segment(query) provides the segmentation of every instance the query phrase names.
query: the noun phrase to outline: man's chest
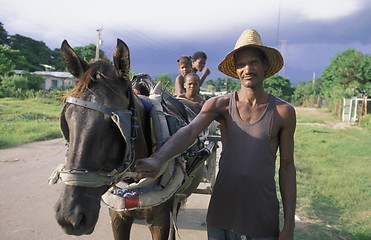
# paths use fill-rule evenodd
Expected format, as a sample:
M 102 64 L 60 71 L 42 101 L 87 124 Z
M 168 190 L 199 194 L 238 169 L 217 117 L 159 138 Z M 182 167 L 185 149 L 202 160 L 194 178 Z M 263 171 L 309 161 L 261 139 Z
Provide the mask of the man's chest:
M 266 110 L 268 105 L 268 103 L 264 104 L 261 104 L 253 106 L 252 107 L 250 103 L 241 102 L 237 102 L 237 112 L 242 121 L 246 122 L 247 123 L 253 123 L 257 121 L 262 117 Z

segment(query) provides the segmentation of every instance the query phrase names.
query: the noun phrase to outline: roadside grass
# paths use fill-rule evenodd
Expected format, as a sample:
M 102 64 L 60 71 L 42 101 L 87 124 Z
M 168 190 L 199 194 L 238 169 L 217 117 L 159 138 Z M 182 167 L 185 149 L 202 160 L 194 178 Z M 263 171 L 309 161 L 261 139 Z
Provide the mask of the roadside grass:
M 360 239 L 370 239 L 371 233 L 371 197 L 370 184 L 371 136 L 368 131 L 359 128 L 345 129 L 332 129 L 324 127 L 299 125 L 303 122 L 308 123 L 308 119 L 312 119 L 311 123 L 316 123 L 325 117 L 322 115 L 305 116 L 299 116 L 295 139 L 295 159 L 297 171 L 297 186 L 298 190 L 297 209 L 297 216 L 302 220 L 296 224 L 295 239 Z
M 297 115 L 297 122 L 300 123 L 322 123 L 320 124 L 326 123 L 322 120 L 317 118 L 311 117 L 313 116 L 301 115 Z
M 30 98 L 23 100 L 12 98 L 1 98 L 0 101 L 0 149 L 6 148 L 17 145 L 40 140 L 44 140 L 62 137 L 59 129 L 59 115 L 62 105 L 61 101 L 53 98 Z

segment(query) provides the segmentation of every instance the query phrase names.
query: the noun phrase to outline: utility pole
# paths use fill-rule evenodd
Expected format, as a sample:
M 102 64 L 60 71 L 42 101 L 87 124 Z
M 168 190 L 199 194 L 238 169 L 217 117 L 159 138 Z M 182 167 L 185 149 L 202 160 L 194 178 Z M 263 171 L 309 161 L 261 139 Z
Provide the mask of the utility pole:
M 225 79 L 226 91 L 228 94 L 228 79 L 226 75 Z
M 101 35 L 102 28 L 98 29 L 97 30 L 97 39 L 96 50 L 95 61 L 98 61 L 99 59 L 99 55 L 100 45 L 102 44 Z
M 281 44 L 281 49 L 280 51 L 284 60 L 287 60 L 285 59 L 286 55 L 285 57 L 286 53 L 286 48 L 287 40 L 280 40 Z M 281 70 L 281 72 L 280 70 L 282 76 L 285 77 L 285 65 L 284 65 Z

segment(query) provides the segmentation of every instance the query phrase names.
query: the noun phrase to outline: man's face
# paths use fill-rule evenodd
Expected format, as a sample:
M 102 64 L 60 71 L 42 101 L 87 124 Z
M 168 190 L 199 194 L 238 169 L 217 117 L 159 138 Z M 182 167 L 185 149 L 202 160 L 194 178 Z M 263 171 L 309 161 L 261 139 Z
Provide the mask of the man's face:
M 180 63 L 178 67 L 180 71 L 182 76 L 185 76 L 186 74 L 190 73 L 192 69 L 191 65 L 182 63 Z
M 196 69 L 198 70 L 196 71 L 202 71 L 206 63 L 206 59 L 204 58 L 198 58 L 200 59 L 192 60 L 192 67 Z
M 193 76 L 186 76 L 184 86 L 185 90 L 186 88 L 186 93 L 188 93 L 192 96 L 194 96 L 198 93 L 200 88 L 199 83 L 199 79 L 198 79 Z
M 264 53 L 259 50 L 255 48 L 246 48 L 236 52 L 234 58 L 235 58 L 236 70 L 237 75 L 239 78 L 241 83 L 243 87 L 253 88 L 256 86 L 262 86 L 264 78 L 266 66 L 266 63 L 264 59 Z

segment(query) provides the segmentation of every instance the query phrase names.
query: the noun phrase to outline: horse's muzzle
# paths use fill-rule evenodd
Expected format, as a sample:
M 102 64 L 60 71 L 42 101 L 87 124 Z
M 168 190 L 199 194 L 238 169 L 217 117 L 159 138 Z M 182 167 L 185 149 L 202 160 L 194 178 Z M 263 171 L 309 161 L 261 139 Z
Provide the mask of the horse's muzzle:
M 96 192 L 93 194 L 92 188 L 74 187 L 70 186 L 66 186 L 62 191 L 59 199 L 55 206 L 55 216 L 57 221 L 62 228 L 66 234 L 79 236 L 85 234 L 90 234 L 93 232 L 99 216 L 100 204 L 100 198 L 102 191 Z

